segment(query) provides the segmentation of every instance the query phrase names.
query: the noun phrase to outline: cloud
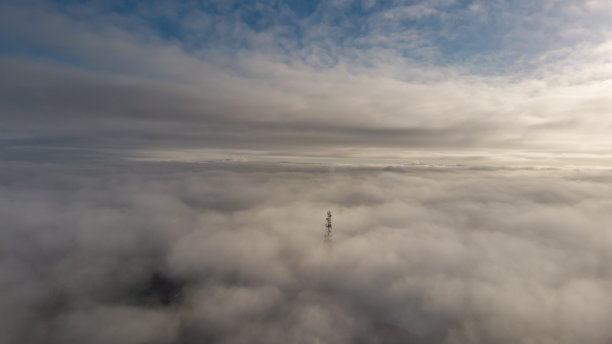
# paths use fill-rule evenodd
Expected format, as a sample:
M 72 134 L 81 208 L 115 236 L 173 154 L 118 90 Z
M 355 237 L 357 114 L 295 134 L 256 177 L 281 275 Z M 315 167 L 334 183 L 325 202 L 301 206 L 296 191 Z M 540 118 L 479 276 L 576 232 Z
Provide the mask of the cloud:
M 608 171 L 534 170 L 476 170 L 463 167 L 446 168 L 398 167 L 392 172 L 375 167 L 328 167 L 324 165 L 226 163 L 86 162 L 67 164 L 46 164 L 45 174 L 38 173 L 40 165 L 27 162 L 5 162 L 2 169 L 0 199 L 5 228 L 2 234 L 2 282 L 8 293 L 2 302 L 2 342 L 127 342 L 191 343 L 205 340 L 228 343 L 256 340 L 268 342 L 423 342 L 428 343 L 487 342 L 606 342 L 610 339 L 609 244 L 605 223 L 609 223 Z M 334 237 L 331 247 L 323 242 L 322 220 L 328 208 L 334 212 Z
M 0 303 L 0 343 L 246 343 L 606 343 L 611 341 L 610 234 L 609 116 L 611 83 L 609 7 L 602 2 L 445 1 L 324 1 L 303 8 L 294 3 L 184 2 L 171 6 L 160 2 L 118 7 L 105 2 L 70 3 L 10 2 L 0 5 L 0 219 L 0 284 L 6 292 Z M 333 244 L 323 243 L 323 218 L 328 208 L 334 212 Z
M 399 2 L 391 8 L 370 7 L 371 15 L 361 16 L 361 30 L 345 26 L 356 14 L 351 12 L 332 26 L 333 11 L 321 4 L 309 16 L 299 19 L 283 6 L 260 9 L 240 6 L 240 11 L 285 11 L 283 22 L 267 22 L 260 27 L 250 27 L 247 21 L 230 16 L 227 8 L 216 14 L 200 9 L 192 11 L 179 38 L 168 39 L 153 22 L 155 17 L 180 18 L 180 8 L 146 7 L 122 14 L 99 8 L 95 5 L 52 8 L 3 4 L 3 31 L 12 33 L 7 43 L 11 52 L 2 57 L 2 91 L 3 144 L 10 154 L 21 148 L 83 149 L 129 156 L 135 154 L 155 157 L 173 151 L 200 149 L 233 151 L 250 149 L 271 156 L 287 151 L 296 156 L 334 154 L 362 149 L 431 150 L 448 153 L 493 150 L 504 156 L 516 151 L 590 153 L 600 153 L 608 151 L 607 127 L 609 48 L 606 38 L 551 46 L 536 55 L 522 50 L 511 72 L 500 70 L 491 75 L 473 70 L 476 65 L 493 68 L 514 54 L 507 48 L 480 54 L 476 48 L 463 63 L 437 61 L 446 48 L 438 38 L 451 29 L 471 16 L 471 10 L 452 3 L 421 3 L 416 8 L 433 8 L 447 18 L 439 24 L 406 25 L 402 20 L 383 19 L 385 12 L 400 14 L 413 8 Z M 533 7 L 498 3 L 473 5 L 490 15 L 509 16 L 507 23 Z M 558 10 L 539 8 L 532 16 L 559 17 Z M 41 49 L 39 55 L 27 53 L 29 46 Z M 232 27 L 241 22 L 234 32 L 226 32 L 221 27 Z M 589 16 L 587 9 L 581 9 L 580 18 Z M 20 24 L 27 21 L 37 24 L 27 27 Z M 60 33 L 51 38 L 46 33 L 51 31 Z

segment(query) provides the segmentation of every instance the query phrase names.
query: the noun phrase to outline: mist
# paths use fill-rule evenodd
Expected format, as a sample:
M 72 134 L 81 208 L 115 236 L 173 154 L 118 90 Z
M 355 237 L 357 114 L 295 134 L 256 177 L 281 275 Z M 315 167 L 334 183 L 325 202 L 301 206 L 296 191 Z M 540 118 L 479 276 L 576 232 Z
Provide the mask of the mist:
M 8 343 L 428 343 L 603 343 L 612 340 L 611 235 L 607 225 L 611 219 L 611 172 L 592 170 L 399 166 L 341 166 L 311 164 L 232 162 L 180 163 L 96 159 L 63 164 L 4 161 L 0 170 L 1 265 L 0 282 L 2 286 L 0 343 Z M 333 240 L 324 242 L 326 210 L 333 212 Z

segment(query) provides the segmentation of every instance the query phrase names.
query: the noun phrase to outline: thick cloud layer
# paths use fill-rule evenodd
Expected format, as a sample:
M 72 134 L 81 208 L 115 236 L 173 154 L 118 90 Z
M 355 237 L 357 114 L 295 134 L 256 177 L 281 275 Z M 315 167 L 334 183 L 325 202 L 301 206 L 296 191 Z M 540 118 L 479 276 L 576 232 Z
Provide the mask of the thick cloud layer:
M 606 343 L 612 341 L 612 256 L 611 213 L 612 176 L 609 171 L 486 169 L 431 167 L 336 167 L 314 165 L 238 163 L 175 163 L 119 162 L 102 158 L 73 164 L 3 162 L 0 171 L 1 264 L 0 343 L 495 343 Z M 334 236 L 331 245 L 323 242 L 324 216 L 329 208 L 334 214 Z
M 565 153 L 602 155 L 610 153 L 612 73 L 612 5 L 603 0 L 542 2 L 497 0 L 483 1 L 420 0 L 416 1 L 309 1 L 311 7 L 294 1 L 255 2 L 249 1 L 152 1 L 130 5 L 120 1 L 32 1 L 4 1 L 0 8 L 0 148 L 18 149 L 38 147 L 65 149 L 115 150 L 157 158 L 179 149 L 224 150 L 226 157 L 241 149 L 265 157 L 287 153 L 292 156 L 321 155 L 359 156 L 363 149 L 373 149 L 378 157 L 419 150 L 468 154 L 489 150 L 485 156 L 524 156 L 526 151 L 558 156 Z

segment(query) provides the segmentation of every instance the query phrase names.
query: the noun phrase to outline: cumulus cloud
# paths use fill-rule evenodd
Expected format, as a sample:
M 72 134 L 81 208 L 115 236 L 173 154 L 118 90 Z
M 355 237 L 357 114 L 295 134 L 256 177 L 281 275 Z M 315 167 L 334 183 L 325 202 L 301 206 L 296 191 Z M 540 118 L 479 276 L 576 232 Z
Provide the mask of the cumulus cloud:
M 312 342 L 335 343 L 449 343 L 608 342 L 612 336 L 608 324 L 611 319 L 610 266 L 612 237 L 608 234 L 610 181 L 609 171 L 593 171 L 409 166 L 392 168 L 250 163 L 172 163 L 87 160 L 69 165 L 50 163 L 42 165 L 24 161 L 3 162 L 0 177 L 0 216 L 3 220 L 1 280 L 3 287 L 1 333 L 3 343 L 69 343 L 73 342 L 174 343 Z M 323 218 L 327 209 L 334 211 L 334 235 L 331 246 L 323 241 Z

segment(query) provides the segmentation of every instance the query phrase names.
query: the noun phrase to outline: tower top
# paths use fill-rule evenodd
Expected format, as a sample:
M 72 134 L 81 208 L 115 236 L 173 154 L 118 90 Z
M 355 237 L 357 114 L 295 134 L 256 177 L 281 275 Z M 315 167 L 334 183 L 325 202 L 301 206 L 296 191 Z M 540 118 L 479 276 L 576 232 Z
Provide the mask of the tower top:
M 332 215 L 330 210 L 328 210 L 327 213 L 326 221 L 325 226 L 326 229 L 325 234 L 325 241 L 331 241 L 332 231 Z

